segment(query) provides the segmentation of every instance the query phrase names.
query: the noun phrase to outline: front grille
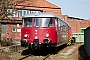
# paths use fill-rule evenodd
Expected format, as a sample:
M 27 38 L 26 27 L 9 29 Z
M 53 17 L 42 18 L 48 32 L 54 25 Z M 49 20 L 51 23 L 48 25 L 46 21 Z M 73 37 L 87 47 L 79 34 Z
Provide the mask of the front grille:
M 44 44 L 48 44 L 48 39 L 44 39 L 43 43 L 44 41 Z
M 34 45 L 37 46 L 39 45 L 39 40 L 38 39 L 34 39 Z

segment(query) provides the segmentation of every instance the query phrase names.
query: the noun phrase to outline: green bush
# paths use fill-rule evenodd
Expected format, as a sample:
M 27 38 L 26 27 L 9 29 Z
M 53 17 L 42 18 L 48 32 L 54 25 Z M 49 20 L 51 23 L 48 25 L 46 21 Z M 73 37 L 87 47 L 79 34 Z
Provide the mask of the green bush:
M 2 46 L 10 46 L 15 44 L 11 42 L 13 41 L 2 41 L 0 40 L 1 47 Z

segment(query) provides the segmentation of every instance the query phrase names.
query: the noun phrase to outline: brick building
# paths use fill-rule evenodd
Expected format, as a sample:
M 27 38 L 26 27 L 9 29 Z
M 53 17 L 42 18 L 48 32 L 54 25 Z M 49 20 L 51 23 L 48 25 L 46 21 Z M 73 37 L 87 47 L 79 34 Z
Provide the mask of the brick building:
M 22 2 L 20 3 L 18 3 L 18 0 L 15 0 L 14 0 L 14 4 L 15 2 L 19 4 L 17 5 L 16 5 L 14 10 L 16 10 L 12 13 L 16 13 L 11 15 L 13 16 L 9 16 L 9 19 L 11 20 L 9 20 L 6 18 L 2 20 L 2 39 L 5 38 L 7 33 L 9 33 L 11 39 L 12 38 L 14 40 L 20 40 L 21 36 L 21 31 L 22 23 L 22 19 L 21 19 L 23 15 L 30 13 L 41 12 L 50 12 L 56 14 L 62 18 L 63 18 L 61 11 L 61 8 L 45 0 L 26 0 L 22 1 L 24 0 L 19 0 L 20 1 Z M 10 9 L 7 10 L 8 13 L 11 13 L 12 11 L 11 7 Z
M 59 16 L 64 19 L 65 19 L 65 21 L 69 23 L 72 28 L 72 32 L 75 33 L 81 33 L 81 29 L 84 29 L 89 26 L 89 21 L 87 20 L 82 19 L 73 17 L 70 17 L 66 15 L 62 15 L 61 8 L 45 0 L 25 0 L 23 1 L 23 0 L 19 0 L 20 1 L 22 1 L 21 3 L 18 3 L 18 2 L 18 0 L 16 0 L 14 0 L 14 4 L 16 2 L 17 3 L 19 4 L 16 5 L 14 10 L 16 10 L 12 13 L 15 13 L 16 14 L 11 14 L 13 15 L 9 16 L 10 20 L 6 19 L 3 19 L 2 24 L 2 36 L 1 36 L 3 40 L 5 38 L 7 33 L 9 33 L 11 39 L 12 38 L 14 40 L 20 40 L 21 36 L 21 31 L 22 23 L 22 19 L 21 19 L 23 15 L 30 13 L 41 12 L 50 12 L 55 14 Z M 12 10 L 11 8 L 7 10 L 8 13 L 12 12 Z
M 71 17 L 67 15 L 63 15 L 64 20 L 69 23 L 69 24 L 72 28 L 73 37 L 76 37 L 76 42 L 84 42 L 84 29 L 86 29 L 89 25 L 90 27 L 90 21 L 88 20 L 83 19 L 74 17 Z
M 63 15 L 64 20 L 69 23 L 69 24 L 72 28 L 72 32 L 75 33 L 83 33 L 83 31 L 82 30 L 87 28 L 90 24 L 90 21 L 88 20 L 83 19 L 74 17 L 71 17 L 67 15 Z

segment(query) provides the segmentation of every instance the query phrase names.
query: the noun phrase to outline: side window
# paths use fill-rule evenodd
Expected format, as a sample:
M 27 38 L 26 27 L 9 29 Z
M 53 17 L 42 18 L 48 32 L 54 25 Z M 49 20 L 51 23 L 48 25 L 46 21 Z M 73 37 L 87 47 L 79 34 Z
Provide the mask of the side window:
M 63 28 L 64 33 L 66 29 L 65 25 L 65 22 L 64 21 Z
M 64 25 L 64 21 L 61 22 L 63 22 L 62 31 L 64 31 L 65 26 Z
M 61 31 L 63 31 L 63 21 L 61 19 L 60 23 L 61 27 Z
M 60 28 L 60 19 L 58 19 L 58 25 Z
M 56 17 L 54 21 L 55 27 L 57 27 L 57 19 Z
M 63 21 L 60 21 L 60 25 L 63 26 Z
M 68 32 L 68 24 L 67 23 L 65 24 L 66 28 L 66 32 Z

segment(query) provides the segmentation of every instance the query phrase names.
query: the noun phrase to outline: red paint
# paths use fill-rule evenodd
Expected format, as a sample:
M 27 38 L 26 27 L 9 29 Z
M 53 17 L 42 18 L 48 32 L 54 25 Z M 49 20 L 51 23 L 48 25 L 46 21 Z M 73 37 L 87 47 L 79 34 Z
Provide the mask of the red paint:
M 51 43 L 56 43 L 57 41 L 57 35 L 55 34 L 57 34 L 55 26 L 54 28 L 35 28 L 31 27 L 33 28 L 22 28 L 21 31 L 22 35 L 21 33 L 21 39 L 24 39 L 24 35 L 26 32 L 29 36 L 27 39 L 29 43 L 33 43 L 33 41 L 35 38 L 35 36 L 37 36 L 39 40 L 39 43 L 43 43 L 43 41 L 46 37 L 46 33 L 50 33 L 48 34 L 50 35 L 48 39 L 49 39 L 53 42 Z M 38 32 L 35 31 L 36 29 L 37 31 Z
M 68 39 L 72 38 L 72 32 L 71 27 L 68 27 Z

